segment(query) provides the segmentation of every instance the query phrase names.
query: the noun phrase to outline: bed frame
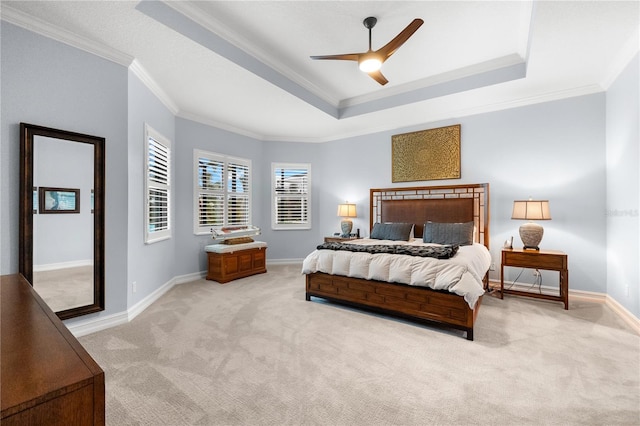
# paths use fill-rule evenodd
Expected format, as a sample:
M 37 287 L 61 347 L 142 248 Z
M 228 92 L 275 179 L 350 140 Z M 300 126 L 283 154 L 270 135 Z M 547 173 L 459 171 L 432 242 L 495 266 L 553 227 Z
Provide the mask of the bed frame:
M 474 309 L 470 308 L 462 296 L 447 292 L 420 287 L 319 273 L 306 274 L 306 300 L 310 301 L 312 296 L 321 298 L 334 302 L 342 303 L 420 322 L 437 323 L 465 331 L 468 340 L 473 340 L 473 329 L 483 297 L 478 300 Z M 489 248 L 489 183 L 476 184 L 401 188 L 370 189 L 370 230 L 376 222 L 395 222 L 414 223 L 414 238 L 422 238 L 423 224 L 428 221 L 452 223 L 474 221 L 476 231 L 473 239 Z M 488 271 L 484 279 L 485 289 L 488 284 Z

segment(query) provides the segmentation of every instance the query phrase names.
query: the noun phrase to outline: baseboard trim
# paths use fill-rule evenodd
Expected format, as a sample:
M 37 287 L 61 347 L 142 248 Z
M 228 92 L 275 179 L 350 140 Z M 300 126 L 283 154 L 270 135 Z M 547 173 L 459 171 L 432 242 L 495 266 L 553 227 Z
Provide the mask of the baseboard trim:
M 69 324 L 65 323 L 70 332 L 76 337 L 79 337 L 90 334 L 117 326 L 125 324 L 129 322 L 127 310 L 114 314 L 101 317 L 97 317 L 84 321 L 80 321 Z
M 286 265 L 301 264 L 303 263 L 303 259 L 279 259 L 275 260 L 267 260 L 267 266 L 272 265 Z
M 190 282 L 198 280 L 203 279 L 206 277 L 207 271 L 199 271 L 201 272 L 190 273 L 192 274 L 187 274 L 174 278 L 175 282 L 176 285 Z
M 176 278 L 173 278 L 131 307 L 127 309 L 128 321 L 132 321 L 136 317 L 157 300 L 174 286 L 176 282 Z
M 616 300 L 610 296 L 606 294 L 605 303 L 608 306 L 624 321 L 638 334 L 640 335 L 640 319 L 636 317 Z
M 635 333 L 640 335 L 640 319 L 628 310 L 612 297 L 606 294 L 580 290 L 573 290 L 569 289 L 569 300 L 582 301 L 605 304 L 627 324 L 628 324 Z M 529 289 L 531 285 L 508 282 L 509 285 L 513 285 L 513 288 L 517 290 L 525 291 Z M 492 288 L 500 288 L 500 281 L 494 280 L 490 280 L 489 283 Z M 557 290 L 557 288 L 542 286 L 542 289 L 550 291 Z
M 127 323 L 131 321 L 150 306 L 175 285 L 195 280 L 200 278 L 201 273 L 194 273 L 173 278 L 140 301 L 125 311 L 103 317 L 99 316 L 85 321 L 77 322 L 70 324 L 65 324 L 69 330 L 75 337 L 79 337 L 99 331 Z
M 50 264 L 34 265 L 33 268 L 33 272 L 42 272 L 63 269 L 79 267 L 85 266 L 89 266 L 93 265 L 93 259 L 84 259 L 86 260 L 81 260 L 65 262 L 55 263 Z

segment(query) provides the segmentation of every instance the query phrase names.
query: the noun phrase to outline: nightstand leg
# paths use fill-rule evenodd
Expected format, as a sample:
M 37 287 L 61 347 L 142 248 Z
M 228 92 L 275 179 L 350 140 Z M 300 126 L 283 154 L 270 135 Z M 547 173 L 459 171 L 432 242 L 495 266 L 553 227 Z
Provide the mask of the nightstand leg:
M 500 277 L 501 278 L 500 283 L 500 299 L 503 299 L 504 291 L 504 264 L 501 264 L 501 268 Z
M 561 295 L 563 299 L 564 305 L 564 310 L 568 310 L 569 301 L 568 296 L 568 270 L 565 270 L 560 272 L 561 280 Z

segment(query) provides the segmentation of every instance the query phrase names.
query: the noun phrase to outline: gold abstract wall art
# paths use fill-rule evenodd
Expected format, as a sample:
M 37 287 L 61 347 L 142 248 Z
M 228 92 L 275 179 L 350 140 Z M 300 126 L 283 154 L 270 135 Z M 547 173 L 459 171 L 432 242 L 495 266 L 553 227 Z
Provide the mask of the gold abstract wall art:
M 457 179 L 461 178 L 460 151 L 460 124 L 450 126 L 402 134 L 392 136 L 392 182 L 403 182 L 448 179 Z

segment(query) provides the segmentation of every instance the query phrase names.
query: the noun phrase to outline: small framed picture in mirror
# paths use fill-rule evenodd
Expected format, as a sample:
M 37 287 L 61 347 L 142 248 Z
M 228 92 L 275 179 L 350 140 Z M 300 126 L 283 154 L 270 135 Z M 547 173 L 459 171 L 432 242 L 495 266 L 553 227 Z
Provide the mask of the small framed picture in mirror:
M 80 213 L 80 189 L 41 187 L 39 189 L 39 210 L 40 214 L 59 213 Z

